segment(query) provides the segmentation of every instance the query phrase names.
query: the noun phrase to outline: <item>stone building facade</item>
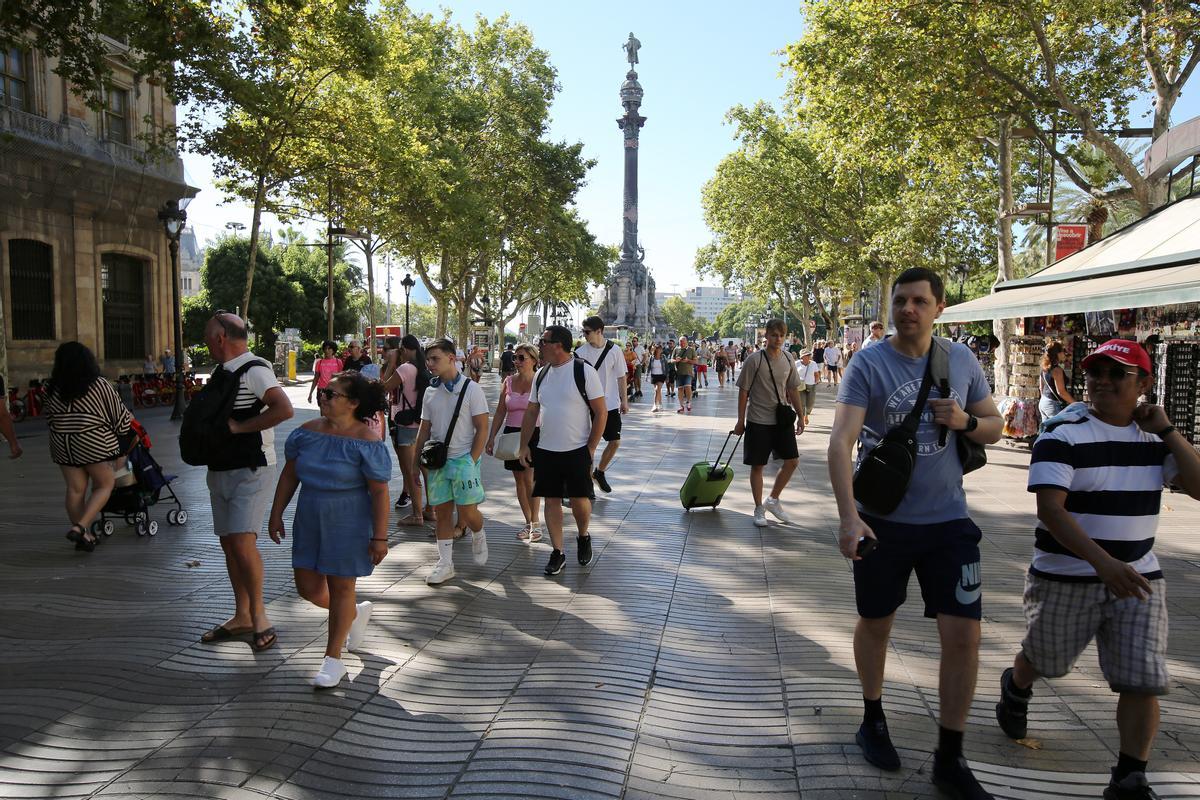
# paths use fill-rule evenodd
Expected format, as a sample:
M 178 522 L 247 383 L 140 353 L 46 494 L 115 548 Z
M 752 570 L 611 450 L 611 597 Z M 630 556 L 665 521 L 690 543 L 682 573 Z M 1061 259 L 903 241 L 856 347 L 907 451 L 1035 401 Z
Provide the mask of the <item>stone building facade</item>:
M 155 83 L 122 68 L 122 44 L 110 39 L 115 74 L 104 93 L 104 108 L 92 109 L 53 70 L 56 62 L 31 48 L 4 51 L 0 60 L 0 309 L 3 334 L 0 338 L 0 370 L 14 387 L 50 375 L 55 348 L 62 341 L 77 339 L 94 350 L 107 376 L 138 371 L 145 356 L 171 346 L 173 313 L 170 258 L 165 234 L 156 214 L 167 200 L 194 196 L 197 190 L 186 185 L 182 162 L 159 133 L 176 122 L 175 103 Z M 148 157 L 155 145 L 165 150 L 165 157 Z

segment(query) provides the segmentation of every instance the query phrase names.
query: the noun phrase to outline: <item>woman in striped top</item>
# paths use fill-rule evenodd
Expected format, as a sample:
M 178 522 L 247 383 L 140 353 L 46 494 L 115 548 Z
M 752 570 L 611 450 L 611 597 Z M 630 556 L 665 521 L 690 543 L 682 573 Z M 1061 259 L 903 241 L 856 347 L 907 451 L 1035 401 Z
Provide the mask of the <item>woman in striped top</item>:
M 66 508 L 72 525 L 66 536 L 80 550 L 93 551 L 98 538 L 87 529 L 109 499 L 114 483 L 113 461 L 123 453 L 118 439 L 130 431 L 132 417 L 109 382 L 101 375 L 95 357 L 85 345 L 75 341 L 62 343 L 57 349 L 45 408 L 48 419 L 52 460 L 61 468 L 66 486 Z

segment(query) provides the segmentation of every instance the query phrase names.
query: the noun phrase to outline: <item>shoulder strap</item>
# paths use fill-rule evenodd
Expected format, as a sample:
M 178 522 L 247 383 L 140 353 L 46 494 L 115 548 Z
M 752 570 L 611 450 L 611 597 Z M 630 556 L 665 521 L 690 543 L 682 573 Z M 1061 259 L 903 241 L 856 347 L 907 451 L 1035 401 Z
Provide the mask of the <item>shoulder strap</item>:
M 951 387 L 949 381 L 949 363 L 951 342 L 943 337 L 933 336 L 931 349 L 929 370 L 932 380 L 937 386 L 943 399 L 951 397 Z M 939 436 L 939 446 L 944 446 L 948 435 L 948 428 L 940 425 Z
M 905 418 L 899 427 L 903 428 L 911 435 L 915 435 L 919 425 L 921 415 L 933 384 L 932 366 L 933 354 L 937 347 L 931 347 L 930 353 L 926 360 L 926 365 L 919 393 L 913 408 Z
M 542 385 L 551 368 L 548 364 L 540 370 L 535 382 L 535 388 L 539 394 L 538 402 L 541 403 L 540 393 Z
M 464 382 L 459 395 L 452 418 L 448 427 L 444 440 L 446 444 L 450 443 L 468 387 L 471 382 L 470 378 L 464 375 L 463 378 Z
M 765 349 L 759 353 L 761 353 L 760 361 L 765 361 L 768 368 L 772 387 L 777 399 L 778 405 L 783 405 L 773 373 L 769 357 L 767 355 Z M 760 372 L 761 367 L 759 369 Z
M 578 390 L 588 410 L 590 415 L 594 417 L 594 413 L 591 407 L 590 402 L 587 396 L 586 385 L 586 380 L 584 366 L 585 360 L 578 358 L 574 362 L 574 379 Z
M 606 343 L 601 353 L 593 366 L 598 372 L 602 363 L 609 352 L 614 346 L 611 340 L 605 342 Z

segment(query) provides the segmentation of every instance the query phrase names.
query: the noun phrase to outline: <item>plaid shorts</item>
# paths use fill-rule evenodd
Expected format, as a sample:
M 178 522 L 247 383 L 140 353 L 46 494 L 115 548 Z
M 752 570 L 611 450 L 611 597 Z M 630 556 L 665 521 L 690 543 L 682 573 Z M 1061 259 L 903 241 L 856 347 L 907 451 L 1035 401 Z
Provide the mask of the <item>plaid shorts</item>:
M 1063 582 L 1027 574 L 1024 595 L 1024 610 L 1028 627 L 1021 651 L 1038 673 L 1046 677 L 1059 677 L 1068 673 L 1092 639 L 1096 639 L 1102 673 L 1114 692 L 1154 695 L 1165 695 L 1170 687 L 1165 658 L 1168 638 L 1168 619 L 1165 580 L 1153 580 L 1151 597 L 1144 601 L 1134 598 L 1116 599 L 1102 583 Z

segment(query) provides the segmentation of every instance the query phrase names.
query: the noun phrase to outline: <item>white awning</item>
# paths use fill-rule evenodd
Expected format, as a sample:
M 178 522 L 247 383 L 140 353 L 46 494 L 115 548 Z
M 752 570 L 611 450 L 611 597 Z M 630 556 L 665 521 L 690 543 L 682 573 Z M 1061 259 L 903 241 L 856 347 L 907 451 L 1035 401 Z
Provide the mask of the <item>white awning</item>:
M 1054 315 L 1200 302 L 1200 195 L 1178 201 L 1029 277 L 999 284 L 991 295 L 946 308 L 938 322 L 955 322 Z

